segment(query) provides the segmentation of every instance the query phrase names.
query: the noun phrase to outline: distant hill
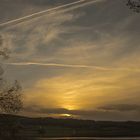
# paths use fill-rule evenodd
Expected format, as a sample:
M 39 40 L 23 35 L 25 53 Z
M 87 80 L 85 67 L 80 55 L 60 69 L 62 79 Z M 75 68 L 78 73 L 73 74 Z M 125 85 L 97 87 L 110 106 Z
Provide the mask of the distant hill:
M 8 132 L 16 133 L 16 135 L 24 136 L 43 137 L 71 137 L 79 137 L 77 136 L 84 137 L 132 137 L 136 137 L 140 136 L 140 122 L 131 121 L 123 122 L 103 121 L 84 120 L 70 119 L 66 119 L 46 118 L 31 118 L 19 116 L 0 114 L 0 130 L 1 134 L 0 135 L 4 134 Z

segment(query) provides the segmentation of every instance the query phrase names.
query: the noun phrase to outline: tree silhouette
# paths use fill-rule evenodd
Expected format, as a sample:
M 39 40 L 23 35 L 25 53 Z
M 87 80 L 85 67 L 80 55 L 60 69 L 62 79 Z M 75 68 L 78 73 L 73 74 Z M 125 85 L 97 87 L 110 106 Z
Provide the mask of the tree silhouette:
M 140 0 L 128 0 L 127 5 L 127 6 L 135 12 L 140 13 Z
M 4 71 L 2 67 L 0 65 L 0 111 L 8 113 L 15 113 L 19 112 L 22 108 L 22 103 L 21 98 L 22 96 L 21 91 L 21 87 L 18 81 L 16 79 L 15 82 L 12 84 L 8 84 L 8 83 L 3 77 L 3 75 Z M 7 48 L 3 48 L 3 40 L 1 35 L 0 37 L 0 57 L 1 55 L 4 59 L 9 58 L 9 52 Z
M 1 91 L 0 92 L 0 107 L 1 111 L 9 113 L 15 113 L 21 110 L 22 106 L 21 96 L 20 91 L 21 91 L 21 87 L 18 82 L 19 81 L 15 81 L 13 85 L 11 86 L 7 85 L 9 86 L 5 86 L 7 84 L 4 82 L 5 85 L 1 84 L 1 86 L 4 86 L 6 87 Z

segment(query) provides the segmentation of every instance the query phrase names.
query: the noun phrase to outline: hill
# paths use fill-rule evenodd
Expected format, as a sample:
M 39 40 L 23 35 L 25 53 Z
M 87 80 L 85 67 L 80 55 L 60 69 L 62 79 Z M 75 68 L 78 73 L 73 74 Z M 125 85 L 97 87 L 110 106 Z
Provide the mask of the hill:
M 8 133 L 12 133 L 14 135 L 24 136 L 39 137 L 89 137 L 136 137 L 140 136 L 140 122 L 130 121 L 123 122 L 103 121 L 84 120 L 70 119 L 66 119 L 46 118 L 31 118 L 11 115 L 1 114 L 0 117 L 0 135 L 11 135 Z

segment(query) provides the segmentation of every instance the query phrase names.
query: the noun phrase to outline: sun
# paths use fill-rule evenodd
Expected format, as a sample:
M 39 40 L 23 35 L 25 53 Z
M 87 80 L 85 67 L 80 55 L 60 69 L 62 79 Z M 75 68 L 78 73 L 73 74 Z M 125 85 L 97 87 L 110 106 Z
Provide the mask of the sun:
M 61 114 L 62 117 L 71 117 L 71 114 Z
M 75 110 L 77 108 L 73 105 L 65 105 L 64 108 L 68 110 Z

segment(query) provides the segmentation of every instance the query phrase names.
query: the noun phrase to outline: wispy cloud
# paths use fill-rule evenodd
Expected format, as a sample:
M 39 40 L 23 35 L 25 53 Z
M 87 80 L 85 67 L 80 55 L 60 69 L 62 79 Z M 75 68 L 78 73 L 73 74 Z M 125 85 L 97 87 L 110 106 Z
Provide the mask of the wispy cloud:
M 129 105 L 135 104 L 139 106 L 140 91 L 139 84 L 140 79 L 139 75 L 140 69 L 140 59 L 139 55 L 140 49 L 139 45 L 140 43 L 139 38 L 140 34 L 138 29 L 140 22 L 138 19 L 139 15 L 137 14 L 129 13 L 127 8 L 124 7 L 122 0 L 114 1 L 109 0 L 99 3 L 91 0 L 87 2 L 80 2 L 74 6 L 58 10 L 60 12 L 55 12 L 51 14 L 47 14 L 37 18 L 18 24 L 15 26 L 11 26 L 4 31 L 2 33 L 4 40 L 3 46 L 8 46 L 12 52 L 10 60 L 3 62 L 7 68 L 7 77 L 16 77 L 22 80 L 24 89 L 25 96 L 24 100 L 26 106 L 31 107 L 35 105 L 39 106 L 35 112 L 41 113 L 42 108 L 47 113 L 69 113 L 83 117 L 98 118 L 103 118 L 103 117 L 112 119 L 115 118 L 128 118 L 129 114 L 133 118 L 133 113 L 138 111 L 121 111 L 126 107 L 121 104 Z M 46 109 L 48 106 L 55 109 Z M 138 119 L 136 114 L 134 114 L 136 120 Z M 121 106 L 120 108 L 118 105 L 118 101 Z M 113 105 L 117 103 L 117 107 Z
M 108 104 L 110 105 L 103 106 L 98 109 L 101 109 L 107 111 L 121 111 L 119 112 L 123 111 L 127 111 L 125 112 L 130 111 L 136 111 L 140 112 L 140 105 L 136 104 Z
M 8 21 L 0 24 L 0 28 L 4 28 L 6 26 L 14 25 L 25 22 L 29 20 L 32 20 L 34 18 L 40 17 L 46 14 L 54 13 L 59 12 L 65 12 L 76 9 L 80 7 L 81 7 L 91 4 L 101 1 L 102 0 L 80 0 L 78 1 L 66 4 L 52 8 L 38 12 L 25 16 L 24 16 L 20 18 Z
M 121 71 L 136 72 L 140 72 L 140 68 L 132 68 L 134 67 L 130 68 L 117 68 L 109 67 L 111 68 L 107 67 L 92 66 L 90 65 L 80 65 L 76 64 L 78 65 L 72 64 L 74 65 L 70 64 L 66 64 L 52 63 L 44 63 L 30 62 L 23 62 L 19 63 L 5 63 L 6 65 L 21 66 L 27 66 L 32 65 L 39 66 L 43 66 L 58 67 L 75 68 L 79 68 L 92 69 L 104 71 Z
M 95 120 L 114 120 L 113 117 L 117 119 L 114 119 L 119 121 L 126 120 L 138 120 L 139 116 L 139 109 L 137 113 L 136 111 L 135 113 L 135 106 L 136 108 L 140 109 L 140 107 L 137 105 L 124 105 L 124 106 L 128 107 L 128 110 L 125 109 L 125 107 L 121 110 L 118 111 L 120 112 L 113 110 L 82 110 L 70 110 L 63 108 L 44 108 L 37 106 L 29 106 L 25 108 L 24 109 L 24 113 L 27 115 L 29 112 L 32 117 L 33 114 L 33 116 L 38 114 L 44 116 L 52 116 L 61 117 L 66 114 L 67 114 L 74 118 L 80 118 L 82 117 L 84 119 L 91 119 L 91 118 Z M 134 112 L 135 116 L 135 119 L 133 116 L 131 112 Z
M 91 69 L 104 70 L 112 70 L 110 69 L 105 68 L 96 66 L 80 65 L 78 65 L 64 64 L 50 63 L 38 63 L 32 62 L 29 62 L 25 63 L 4 63 L 8 65 L 23 66 L 33 65 L 40 66 L 46 66 L 59 67 L 74 68 L 87 68 Z

